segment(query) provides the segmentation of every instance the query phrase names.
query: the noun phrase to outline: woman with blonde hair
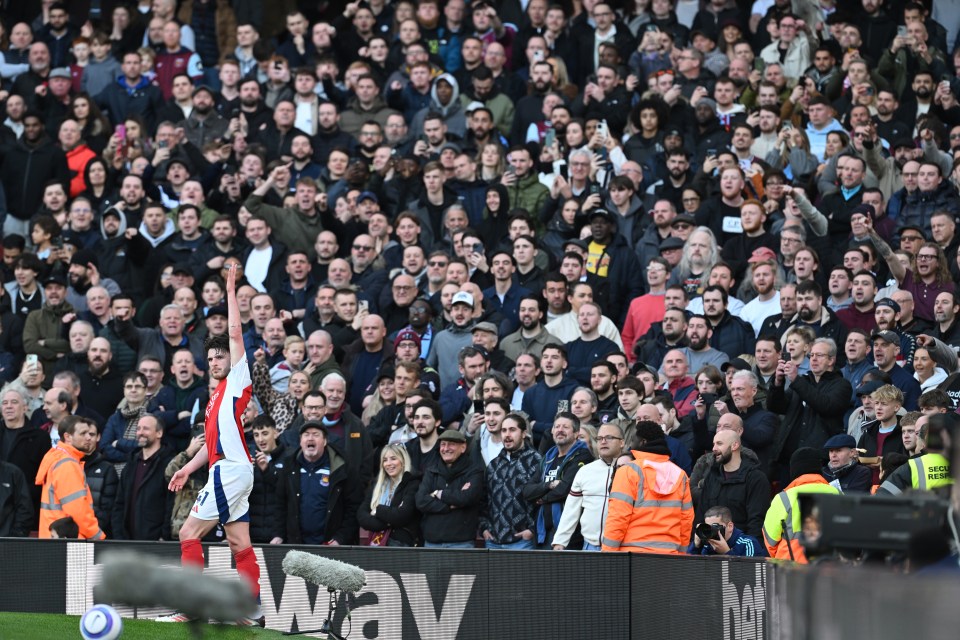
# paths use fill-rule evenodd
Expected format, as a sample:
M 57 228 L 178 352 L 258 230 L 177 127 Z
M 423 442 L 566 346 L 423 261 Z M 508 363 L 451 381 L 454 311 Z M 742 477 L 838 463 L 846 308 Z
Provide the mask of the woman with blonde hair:
M 376 480 L 371 484 L 357 514 L 359 525 L 370 532 L 370 546 L 414 547 L 422 545 L 420 526 L 420 514 L 415 505 L 416 494 L 421 480 L 420 474 L 412 470 L 411 460 L 405 446 L 401 444 L 387 444 L 381 450 L 379 470 Z
M 506 160 L 504 148 L 499 143 L 493 142 L 487 142 L 480 150 L 477 156 L 476 161 L 480 168 L 480 179 L 489 183 L 500 180 L 506 167 Z

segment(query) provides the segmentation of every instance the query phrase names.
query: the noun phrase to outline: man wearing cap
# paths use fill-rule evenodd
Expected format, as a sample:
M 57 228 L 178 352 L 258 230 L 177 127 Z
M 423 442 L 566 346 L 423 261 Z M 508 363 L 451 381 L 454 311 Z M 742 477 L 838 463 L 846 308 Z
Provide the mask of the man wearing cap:
M 904 398 L 902 404 L 908 411 L 917 410 L 919 398 L 922 392 L 919 382 L 912 376 L 908 370 L 898 364 L 898 357 L 901 351 L 901 342 L 900 337 L 896 332 L 888 330 L 877 330 L 872 335 L 872 341 L 874 358 L 877 368 L 889 375 L 893 385 L 902 391 Z
M 357 481 L 359 470 L 352 468 L 340 452 L 327 442 L 328 429 L 322 422 L 305 422 L 300 428 L 300 447 L 286 458 L 283 468 L 277 477 L 277 514 L 273 519 L 274 535 L 271 544 L 356 544 L 358 529 L 356 513 L 362 498 L 362 490 Z
M 853 437 L 845 433 L 833 436 L 825 443 L 823 448 L 829 453 L 829 463 L 823 467 L 821 474 L 832 484 L 844 493 L 869 493 L 872 485 L 872 474 L 871 469 L 859 463 L 856 448 L 857 444 Z
M 467 440 L 464 434 L 458 430 L 449 429 L 440 434 L 438 441 L 440 460 L 427 468 L 417 493 L 416 506 L 423 515 L 421 526 L 426 547 L 473 548 L 479 525 L 480 509 L 485 495 L 484 466 L 474 463 L 472 456 L 466 455 Z
M 62 275 L 53 274 L 44 279 L 43 286 L 45 301 L 41 308 L 30 312 L 26 318 L 23 331 L 24 353 L 37 355 L 47 375 L 47 385 L 52 380 L 55 362 L 69 351 L 69 342 L 65 337 L 70 324 L 76 315 L 73 306 L 65 300 L 67 291 L 66 280 Z
M 498 348 L 499 336 L 496 323 L 487 321 L 477 322 L 472 329 L 472 342 L 473 346 L 486 353 L 489 365 L 489 369 L 508 374 L 512 371 L 515 365 L 515 361 L 507 357 L 503 351 Z
M 900 336 L 901 344 L 901 352 L 898 360 L 905 363 L 912 363 L 917 344 L 917 336 L 905 331 L 901 323 L 902 311 L 901 306 L 891 298 L 885 297 L 875 303 L 874 314 L 877 329 L 883 331 L 893 331 Z M 895 293 L 905 293 L 895 289 Z
M 871 423 L 876 420 L 876 415 L 874 403 L 872 399 L 872 393 L 885 384 L 880 379 L 873 379 L 862 383 L 855 390 L 855 399 L 862 404 L 852 411 L 848 420 L 846 432 L 857 440 L 862 436 L 865 425 Z
M 192 99 L 192 109 L 189 116 L 178 125 L 184 128 L 186 139 L 200 150 L 209 142 L 223 138 L 230 123 L 214 109 L 215 96 L 211 88 L 206 85 L 200 85 L 193 90 Z
M 457 371 L 452 364 L 457 362 L 457 357 L 463 347 L 472 345 L 472 328 L 475 322 L 474 316 L 475 304 L 474 296 L 470 293 L 465 291 L 460 291 L 454 295 L 451 301 L 451 324 L 445 329 L 436 334 L 433 340 L 433 344 L 427 358 L 428 365 L 437 369 L 440 375 L 441 388 L 445 388 L 456 381 Z
M 121 288 L 115 281 L 109 278 L 102 278 L 98 269 L 99 261 L 96 252 L 88 249 L 81 249 L 72 255 L 68 272 L 69 287 L 66 293 L 66 299 L 77 313 L 88 310 L 86 295 L 87 291 L 94 286 L 100 286 L 107 290 L 108 294 L 112 297 L 121 293 Z

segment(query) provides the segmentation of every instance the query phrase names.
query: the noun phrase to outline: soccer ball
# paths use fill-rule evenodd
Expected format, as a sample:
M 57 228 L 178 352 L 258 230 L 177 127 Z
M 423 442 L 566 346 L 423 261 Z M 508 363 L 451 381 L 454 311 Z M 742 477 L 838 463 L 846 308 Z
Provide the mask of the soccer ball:
M 122 620 L 118 612 L 110 605 L 98 604 L 87 610 L 81 618 L 80 623 L 80 632 L 83 640 L 114 640 L 120 637 L 123 629 Z

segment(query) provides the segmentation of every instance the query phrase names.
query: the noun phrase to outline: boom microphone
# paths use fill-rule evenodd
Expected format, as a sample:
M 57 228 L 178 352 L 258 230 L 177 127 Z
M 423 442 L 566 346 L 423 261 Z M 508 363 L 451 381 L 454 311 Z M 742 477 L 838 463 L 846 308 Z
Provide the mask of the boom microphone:
M 312 554 L 299 551 L 292 550 L 287 553 L 282 563 L 283 571 L 288 575 L 302 578 L 308 582 L 335 590 L 350 593 L 356 593 L 362 590 L 366 583 L 364 570 L 353 565 Z
M 235 620 L 256 611 L 256 604 L 247 586 L 239 581 L 217 578 L 205 575 L 198 569 L 187 567 L 161 567 L 152 555 L 118 551 L 107 553 L 100 580 L 94 591 L 95 599 L 99 602 L 120 603 L 136 607 L 166 607 L 203 620 L 212 619 L 222 621 Z

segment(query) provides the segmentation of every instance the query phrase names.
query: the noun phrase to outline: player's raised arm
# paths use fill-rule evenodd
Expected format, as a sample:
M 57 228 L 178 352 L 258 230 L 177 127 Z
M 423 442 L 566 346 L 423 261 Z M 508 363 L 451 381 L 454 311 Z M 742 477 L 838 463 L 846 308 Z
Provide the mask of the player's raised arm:
M 226 283 L 227 295 L 228 323 L 228 334 L 230 345 L 231 366 L 236 365 L 244 357 L 245 351 L 242 333 L 242 325 L 240 312 L 236 294 L 236 265 L 230 265 L 227 269 L 227 279 Z

